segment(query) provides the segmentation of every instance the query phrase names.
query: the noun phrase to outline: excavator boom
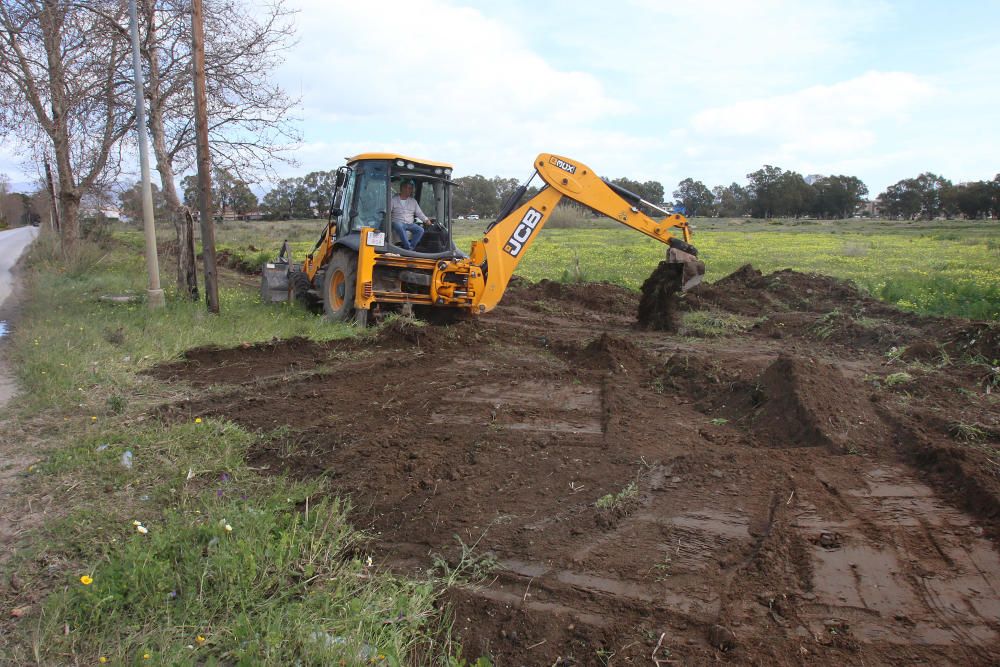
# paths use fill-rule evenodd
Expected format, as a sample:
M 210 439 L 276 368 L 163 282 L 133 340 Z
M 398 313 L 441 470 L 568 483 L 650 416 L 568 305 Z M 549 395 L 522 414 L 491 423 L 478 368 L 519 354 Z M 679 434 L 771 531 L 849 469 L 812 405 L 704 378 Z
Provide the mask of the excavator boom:
M 686 216 L 664 212 L 666 216 L 658 221 L 641 210 L 640 206 L 658 208 L 622 187 L 604 181 L 587 166 L 574 160 L 558 155 L 543 153 L 535 159 L 534 168 L 546 185 L 533 197 L 497 220 L 487 231 L 482 239 L 473 243 L 471 258 L 481 257 L 485 260 L 486 278 L 482 296 L 476 305 L 479 312 L 491 311 L 500 300 L 516 268 L 563 197 L 568 198 L 661 242 L 670 246 L 670 260 L 684 264 L 684 287 L 689 288 L 698 283 L 704 273 L 704 265 L 695 258 L 697 252 L 690 244 L 690 230 Z M 671 229 L 680 231 L 682 239 L 673 235 Z M 515 197 L 524 191 L 523 187 Z

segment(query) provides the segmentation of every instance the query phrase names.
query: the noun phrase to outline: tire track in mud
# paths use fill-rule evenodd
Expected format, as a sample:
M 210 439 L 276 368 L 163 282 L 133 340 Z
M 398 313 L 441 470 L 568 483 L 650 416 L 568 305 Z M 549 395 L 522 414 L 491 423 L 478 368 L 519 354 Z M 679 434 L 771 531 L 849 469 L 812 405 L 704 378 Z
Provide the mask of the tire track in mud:
M 468 655 L 491 655 L 497 664 L 595 664 L 599 655 L 644 662 L 654 650 L 686 665 L 724 660 L 739 664 L 987 664 L 1000 661 L 1000 567 L 988 513 L 971 516 L 947 503 L 938 483 L 908 467 L 912 416 L 865 383 L 870 373 L 884 373 L 882 352 L 827 344 L 793 328 L 796 317 L 779 318 L 787 327 L 766 327 L 722 340 L 692 340 L 636 331 L 627 313 L 636 296 L 606 285 L 577 287 L 516 285 L 501 308 L 482 320 L 444 328 L 394 323 L 374 337 L 325 344 L 275 343 L 240 351 L 202 350 L 156 372 L 182 379 L 197 374 L 231 389 L 164 408 L 160 415 L 218 415 L 267 433 L 281 425 L 290 433 L 251 452 L 253 465 L 304 477 L 321 475 L 354 501 L 356 523 L 371 530 L 383 563 L 402 572 L 422 572 L 438 556 L 456 567 L 472 545 L 499 564 L 486 585 L 452 589 L 446 597 Z M 853 299 L 851 290 L 785 272 L 774 287 L 761 277 L 729 286 L 723 300 L 803 307 Z M 863 344 L 880 345 L 884 335 L 863 335 L 846 314 L 835 322 Z M 842 312 L 892 317 L 882 306 L 862 301 Z M 889 329 L 918 331 L 920 322 L 907 315 Z M 281 389 L 267 399 L 253 393 L 270 385 Z

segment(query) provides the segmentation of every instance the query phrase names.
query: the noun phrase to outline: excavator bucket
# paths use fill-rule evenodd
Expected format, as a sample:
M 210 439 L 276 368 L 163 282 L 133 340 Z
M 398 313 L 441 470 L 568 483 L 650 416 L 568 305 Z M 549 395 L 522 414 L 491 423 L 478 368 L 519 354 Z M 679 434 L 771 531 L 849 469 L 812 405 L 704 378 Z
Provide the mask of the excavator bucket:
M 681 264 L 683 268 L 680 277 L 680 291 L 686 291 L 696 286 L 702 282 L 705 272 L 705 264 L 694 255 L 675 248 L 670 248 L 667 255 L 667 261 L 672 264 Z
M 287 257 L 288 249 L 286 240 L 277 259 L 271 262 L 266 262 L 261 271 L 261 286 L 260 290 L 262 302 L 267 303 L 283 302 L 289 300 L 289 263 Z

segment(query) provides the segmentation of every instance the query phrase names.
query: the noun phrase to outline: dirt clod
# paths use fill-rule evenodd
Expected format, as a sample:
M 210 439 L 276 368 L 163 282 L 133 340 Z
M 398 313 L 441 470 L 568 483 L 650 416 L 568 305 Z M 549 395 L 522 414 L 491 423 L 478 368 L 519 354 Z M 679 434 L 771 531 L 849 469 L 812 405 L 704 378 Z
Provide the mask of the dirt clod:
M 715 648 L 723 652 L 727 652 L 736 648 L 737 643 L 735 634 L 729 629 L 721 625 L 716 624 L 710 627 L 708 637 L 709 643 Z

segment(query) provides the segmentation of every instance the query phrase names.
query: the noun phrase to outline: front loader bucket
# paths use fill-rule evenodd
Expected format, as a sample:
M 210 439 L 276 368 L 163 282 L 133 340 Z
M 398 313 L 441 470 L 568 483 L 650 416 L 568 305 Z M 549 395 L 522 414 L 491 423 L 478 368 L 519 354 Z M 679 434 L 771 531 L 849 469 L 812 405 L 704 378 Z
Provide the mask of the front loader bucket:
M 288 273 L 289 265 L 285 263 L 268 262 L 263 267 L 261 273 L 261 298 L 264 303 L 284 302 L 289 300 L 289 284 Z

